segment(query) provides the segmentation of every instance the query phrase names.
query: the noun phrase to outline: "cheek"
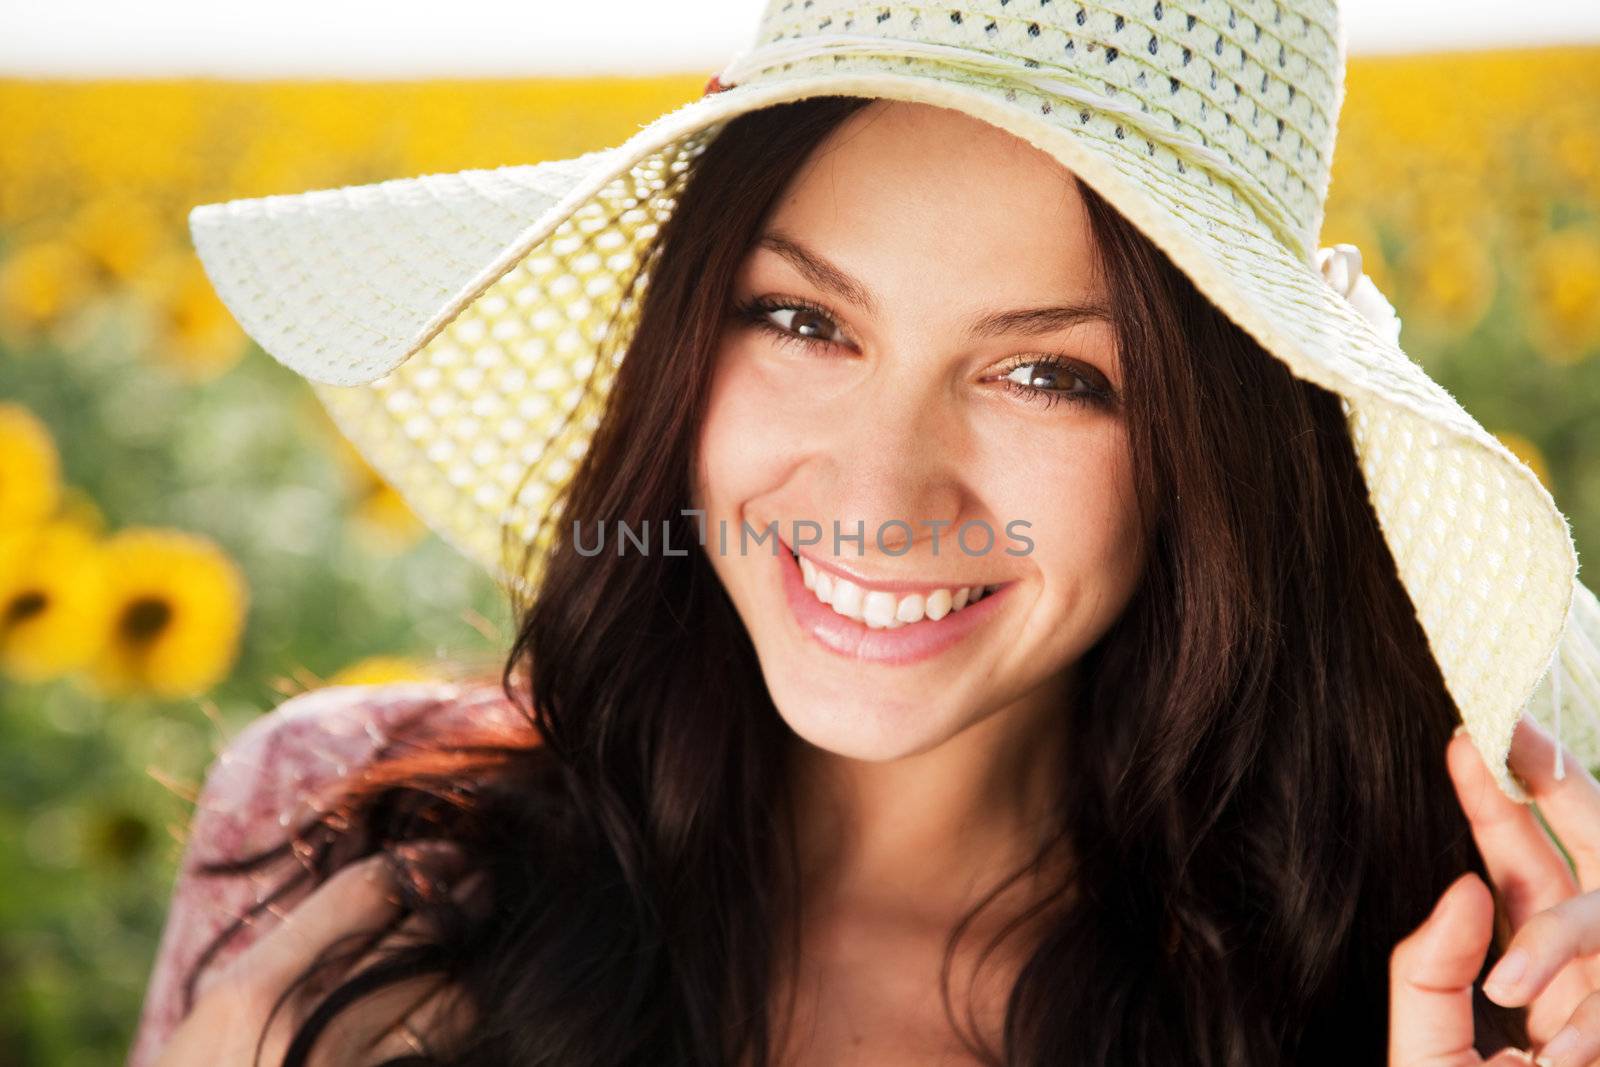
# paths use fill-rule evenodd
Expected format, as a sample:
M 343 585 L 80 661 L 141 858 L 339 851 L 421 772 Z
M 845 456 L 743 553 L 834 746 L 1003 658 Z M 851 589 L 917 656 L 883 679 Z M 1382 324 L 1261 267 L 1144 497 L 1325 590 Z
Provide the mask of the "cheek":
M 1009 462 L 992 470 L 984 484 L 996 487 L 992 503 L 1004 521 L 1023 517 L 1032 523 L 1024 532 L 1035 544 L 1022 563 L 1041 579 L 1044 595 L 1064 610 L 1114 617 L 1125 603 L 1144 564 L 1144 537 L 1133 484 L 1131 455 L 1122 423 L 1110 419 L 1074 420 L 1069 416 L 1059 431 L 1033 435 L 1037 446 L 1014 449 Z
M 785 456 L 793 453 L 795 441 L 788 426 L 787 412 L 792 405 L 783 403 L 783 391 L 734 340 L 725 339 L 720 350 L 698 442 L 695 470 L 695 506 L 713 514 L 727 515 L 729 503 L 747 499 L 781 476 Z

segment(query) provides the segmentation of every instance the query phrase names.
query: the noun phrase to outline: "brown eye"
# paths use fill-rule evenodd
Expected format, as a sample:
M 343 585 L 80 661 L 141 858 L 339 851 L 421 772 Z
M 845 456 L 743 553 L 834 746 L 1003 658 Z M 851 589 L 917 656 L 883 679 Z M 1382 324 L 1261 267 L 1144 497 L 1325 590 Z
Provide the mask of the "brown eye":
M 1116 394 L 1098 373 L 1091 370 L 1080 370 L 1078 364 L 1053 355 L 1024 357 L 1014 362 L 998 381 L 1008 389 L 1026 399 L 1038 400 L 1049 406 L 1064 400 L 1109 408 L 1115 406 Z
M 780 343 L 794 343 L 808 348 L 839 346 L 851 348 L 852 344 L 839 326 L 836 319 L 823 308 L 795 298 L 765 297 L 737 305 L 734 309 L 735 315 L 755 328 L 768 334 Z
M 1085 379 L 1068 368 L 1043 361 L 1036 361 L 1019 365 L 1006 375 L 1007 379 L 1028 388 L 1054 392 L 1081 392 L 1090 391 L 1090 384 Z
M 833 341 L 838 339 L 828 335 L 838 330 L 837 325 L 826 315 L 813 309 L 798 307 L 785 306 L 771 309 L 768 312 L 782 328 L 798 336 L 820 341 Z M 788 317 L 786 323 L 782 317 Z

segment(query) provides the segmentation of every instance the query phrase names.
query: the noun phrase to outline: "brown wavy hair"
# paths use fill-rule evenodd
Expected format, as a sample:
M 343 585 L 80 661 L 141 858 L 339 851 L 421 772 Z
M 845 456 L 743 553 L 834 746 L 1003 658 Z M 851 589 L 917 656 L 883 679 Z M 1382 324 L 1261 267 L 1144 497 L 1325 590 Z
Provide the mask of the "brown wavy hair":
M 1458 718 L 1374 516 L 1337 395 L 1298 379 L 1203 297 L 1168 258 L 1089 187 L 1078 181 L 1115 307 L 1138 499 L 1154 533 L 1148 567 L 1123 616 L 1085 658 L 1059 777 L 1059 830 L 1048 849 L 1071 860 L 1039 911 L 1006 1007 L 1001 1048 L 963 1030 L 948 981 L 940 982 L 947 1016 L 982 1063 L 1014 1065 L 1245 1065 L 1381 1063 L 1386 1051 L 1389 954 L 1464 869 L 1488 876 L 1454 796 L 1442 754 Z M 771 703 L 748 633 L 703 553 L 578 556 L 559 533 L 537 594 L 513 600 L 519 627 L 498 684 L 526 715 L 526 732 L 440 739 L 375 762 L 327 815 L 297 829 L 279 848 L 212 867 L 234 876 L 296 848 L 310 858 L 285 886 L 324 879 L 338 864 L 421 837 L 451 837 L 487 876 L 492 910 L 475 919 L 438 894 L 407 889 L 408 906 L 433 918 L 442 934 L 358 975 L 340 975 L 300 1027 L 284 1063 L 302 1065 L 327 1022 L 377 987 L 436 971 L 469 1000 L 477 1021 L 457 1047 L 401 1062 L 553 1067 L 771 1064 L 783 1020 L 773 1008 L 774 975 L 793 965 L 800 904 L 781 753 L 789 731 Z M 776 105 L 730 120 L 688 172 L 674 212 L 655 240 L 638 321 L 599 429 L 564 497 L 563 522 L 670 522 L 675 544 L 690 544 L 690 465 L 735 274 L 789 178 L 822 140 L 869 99 L 829 96 Z M 1527 1044 L 1521 1013 L 1474 994 L 1480 1050 Z M 951 933 L 946 960 L 981 906 Z

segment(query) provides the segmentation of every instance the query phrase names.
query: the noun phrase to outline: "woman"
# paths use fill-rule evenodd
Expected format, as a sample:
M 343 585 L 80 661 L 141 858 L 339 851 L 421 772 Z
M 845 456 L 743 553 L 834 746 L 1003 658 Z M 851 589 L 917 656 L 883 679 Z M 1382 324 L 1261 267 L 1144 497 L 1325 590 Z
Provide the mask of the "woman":
M 648 276 L 608 398 L 569 482 L 501 681 L 515 715 L 453 714 L 390 724 L 411 744 L 340 780 L 339 803 L 295 832 L 304 863 L 252 917 L 248 949 L 193 979 L 200 994 L 156 1061 L 168 1067 L 264 1054 L 264 1062 L 542 1064 L 1257 1063 L 1463 1063 L 1531 1042 L 1553 1055 L 1570 1018 L 1580 1033 L 1564 1064 L 1600 1058 L 1600 979 L 1580 956 L 1599 928 L 1600 785 L 1579 766 L 1553 773 L 1557 741 L 1527 717 L 1515 731 L 1509 763 L 1578 860 L 1576 874 L 1468 739 L 1372 504 L 1341 395 L 1298 376 L 1238 326 L 1134 224 L 1056 157 L 967 111 L 906 99 L 816 95 L 748 109 L 697 150 L 647 255 Z M 1502 955 L 1491 884 L 1527 963 L 1521 986 L 1477 987 Z M 651 551 L 595 533 L 618 522 L 667 534 Z M 973 525 L 1000 535 L 985 552 L 948 535 Z M 780 534 L 740 551 L 742 526 Z

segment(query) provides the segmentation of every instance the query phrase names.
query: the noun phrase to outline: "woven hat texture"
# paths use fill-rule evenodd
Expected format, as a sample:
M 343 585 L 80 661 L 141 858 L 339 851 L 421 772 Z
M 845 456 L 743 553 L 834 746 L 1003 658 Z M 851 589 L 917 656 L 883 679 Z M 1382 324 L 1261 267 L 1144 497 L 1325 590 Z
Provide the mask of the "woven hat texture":
M 1059 159 L 1150 237 L 1221 310 L 1299 376 L 1341 394 L 1374 509 L 1462 719 L 1507 796 L 1529 799 L 1505 766 L 1513 729 L 1523 709 L 1566 723 L 1568 746 L 1589 767 L 1600 761 L 1593 711 L 1600 702 L 1600 606 L 1576 578 L 1577 561 L 1566 522 L 1537 478 L 1321 275 L 1317 250 L 1344 87 L 1345 41 L 1339 11 L 1329 0 L 957 0 L 940 6 L 843 0 L 770 0 L 748 45 L 712 80 L 703 96 L 657 118 L 620 145 L 574 158 L 198 206 L 190 215 L 192 238 L 215 289 L 248 333 L 271 355 L 307 378 L 343 432 L 441 535 L 507 583 L 535 580 L 513 568 L 506 548 L 548 538 L 537 528 L 584 453 L 636 318 L 629 277 L 641 264 L 696 157 L 732 117 L 767 105 L 823 94 L 857 94 L 953 107 L 1005 129 Z

